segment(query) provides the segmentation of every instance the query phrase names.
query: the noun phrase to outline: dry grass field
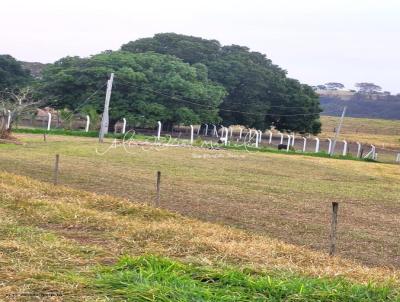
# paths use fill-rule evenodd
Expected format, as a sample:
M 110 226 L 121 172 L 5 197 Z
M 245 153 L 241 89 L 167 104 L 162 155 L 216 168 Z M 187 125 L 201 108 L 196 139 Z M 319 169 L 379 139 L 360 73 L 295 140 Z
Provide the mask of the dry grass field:
M 45 181 L 52 181 L 54 154 L 60 153 L 60 184 L 100 194 L 104 193 L 146 203 L 152 203 L 155 198 L 155 185 L 156 171 L 162 171 L 161 188 L 161 206 L 166 209 L 206 221 L 239 228 L 255 234 L 264 235 L 289 243 L 326 253 L 328 249 L 331 207 L 331 201 L 340 202 L 338 240 L 338 253 L 341 257 L 358 261 L 370 267 L 381 266 L 399 268 L 400 258 L 400 245 L 397 235 L 400 231 L 400 166 L 395 165 L 281 154 L 217 150 L 177 147 L 160 148 L 136 146 L 126 150 L 122 147 L 109 149 L 103 156 L 98 154 L 111 146 L 110 144 L 98 145 L 96 139 L 52 136 L 44 143 L 41 136 L 21 135 L 26 144 L 22 146 L 0 145 L 0 166 L 1 170 Z
M 371 268 L 337 257 L 332 258 L 323 253 L 284 243 L 266 236 L 260 236 L 236 229 L 198 221 L 119 198 L 80 191 L 33 180 L 29 178 L 0 172 L 0 285 L 0 301 L 123 301 L 124 286 L 132 281 L 125 279 L 120 283 L 115 281 L 124 276 L 120 273 L 108 282 L 117 287 L 115 291 L 108 287 L 104 292 L 92 284 L 99 284 L 98 266 L 110 266 L 124 255 L 137 256 L 147 254 L 166 256 L 191 264 L 224 268 L 223 276 L 236 284 L 233 293 L 234 300 L 221 297 L 217 294 L 212 298 L 201 301 L 228 301 L 249 301 L 240 297 L 253 287 L 251 283 L 246 283 L 245 293 L 239 292 L 238 281 L 239 272 L 227 275 L 226 265 L 251 269 L 253 275 L 259 272 L 269 272 L 269 277 L 262 283 L 271 290 L 280 290 L 271 296 L 282 295 L 289 291 L 293 279 L 299 280 L 290 297 L 290 301 L 367 301 L 394 301 L 400 280 L 400 271 L 383 268 Z M 151 274 L 158 280 L 140 289 L 140 283 L 148 276 L 142 275 L 130 288 L 126 301 L 175 301 L 171 299 L 158 299 L 166 289 L 160 286 L 163 276 Z M 167 296 L 177 291 L 185 280 L 179 274 L 177 282 Z M 184 295 L 195 295 L 194 288 L 183 288 Z M 287 277 L 284 282 L 270 283 L 283 274 Z M 171 267 L 169 263 L 166 280 L 171 282 Z M 261 295 L 256 296 L 251 301 L 266 301 Z M 333 283 L 339 277 L 349 280 L 350 286 L 339 280 Z M 99 279 L 104 283 L 109 273 Z M 158 262 L 156 268 L 160 269 Z M 190 299 L 181 301 L 194 301 Z
M 350 141 L 358 141 L 364 143 L 374 144 L 380 148 L 384 147 L 385 148 L 400 150 L 400 120 L 394 120 L 373 119 L 359 118 L 353 118 L 347 117 L 344 122 L 341 134 L 342 139 L 346 139 Z M 339 117 L 321 116 L 322 128 L 322 137 L 333 137 L 334 135 L 333 129 L 338 126 Z

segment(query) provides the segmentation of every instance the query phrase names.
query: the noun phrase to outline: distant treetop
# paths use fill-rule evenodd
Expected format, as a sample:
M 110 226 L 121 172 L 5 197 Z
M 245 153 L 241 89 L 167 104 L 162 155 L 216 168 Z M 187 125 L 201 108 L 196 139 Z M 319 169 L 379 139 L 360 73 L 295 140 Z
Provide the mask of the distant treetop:
M 357 83 L 356 82 L 355 87 L 357 87 L 359 92 L 365 94 L 371 94 L 380 92 L 382 89 L 381 87 L 373 83 L 365 82 L 360 82 L 362 83 Z

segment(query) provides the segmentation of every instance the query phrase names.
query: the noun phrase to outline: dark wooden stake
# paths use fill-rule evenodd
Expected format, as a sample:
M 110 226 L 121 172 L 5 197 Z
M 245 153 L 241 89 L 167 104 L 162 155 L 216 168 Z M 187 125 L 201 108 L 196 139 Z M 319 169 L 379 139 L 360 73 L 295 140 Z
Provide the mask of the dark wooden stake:
M 157 189 L 156 205 L 157 207 L 160 206 L 160 185 L 161 177 L 161 173 L 159 170 L 157 173 L 157 174 L 156 191 Z
M 47 138 L 46 133 L 43 133 L 43 138 L 45 143 L 47 140 Z
M 56 154 L 56 157 L 54 171 L 54 185 L 57 185 L 58 183 L 59 166 L 59 154 Z
M 330 248 L 329 255 L 332 256 L 335 254 L 336 248 L 336 242 L 337 222 L 337 216 L 338 212 L 339 204 L 338 202 L 332 202 L 332 218 L 331 225 L 330 244 Z

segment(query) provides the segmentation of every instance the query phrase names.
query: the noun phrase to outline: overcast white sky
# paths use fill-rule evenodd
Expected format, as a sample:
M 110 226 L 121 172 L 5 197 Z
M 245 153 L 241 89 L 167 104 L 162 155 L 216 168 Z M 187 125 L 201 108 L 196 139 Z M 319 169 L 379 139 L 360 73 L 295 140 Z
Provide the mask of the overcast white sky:
M 71 55 L 87 56 L 108 49 L 115 50 L 128 41 L 162 32 L 173 32 L 216 39 L 223 44 L 236 44 L 249 46 L 253 50 L 265 53 L 276 64 L 287 70 L 290 76 L 312 85 L 333 81 L 343 82 L 350 89 L 355 82 L 370 81 L 382 86 L 384 90 L 388 90 L 396 93 L 400 93 L 400 0 L 246 0 L 200 0 L 196 1 L 184 0 L 79 0 L 0 0 L 0 54 L 10 54 L 20 60 L 46 62 L 52 62 L 64 56 Z

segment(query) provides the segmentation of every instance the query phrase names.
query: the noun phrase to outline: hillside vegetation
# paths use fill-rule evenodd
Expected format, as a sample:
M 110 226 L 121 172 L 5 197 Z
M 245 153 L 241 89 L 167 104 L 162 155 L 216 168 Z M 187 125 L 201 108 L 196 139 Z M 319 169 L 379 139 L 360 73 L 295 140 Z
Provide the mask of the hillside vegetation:
M 346 117 L 343 124 L 340 138 L 352 141 L 357 141 L 364 143 L 374 144 L 380 148 L 387 148 L 397 150 L 400 152 L 400 120 L 369 119 L 365 118 L 356 118 Z M 327 116 L 321 116 L 322 130 L 321 137 L 334 137 L 334 130 L 338 125 L 339 121 L 339 117 Z
M 344 106 L 347 106 L 347 116 L 362 118 L 386 119 L 399 120 L 400 118 L 400 96 L 389 96 L 376 99 L 371 99 L 365 96 L 356 95 L 344 98 L 320 95 L 320 103 L 323 110 L 322 115 L 335 116 L 340 116 Z

